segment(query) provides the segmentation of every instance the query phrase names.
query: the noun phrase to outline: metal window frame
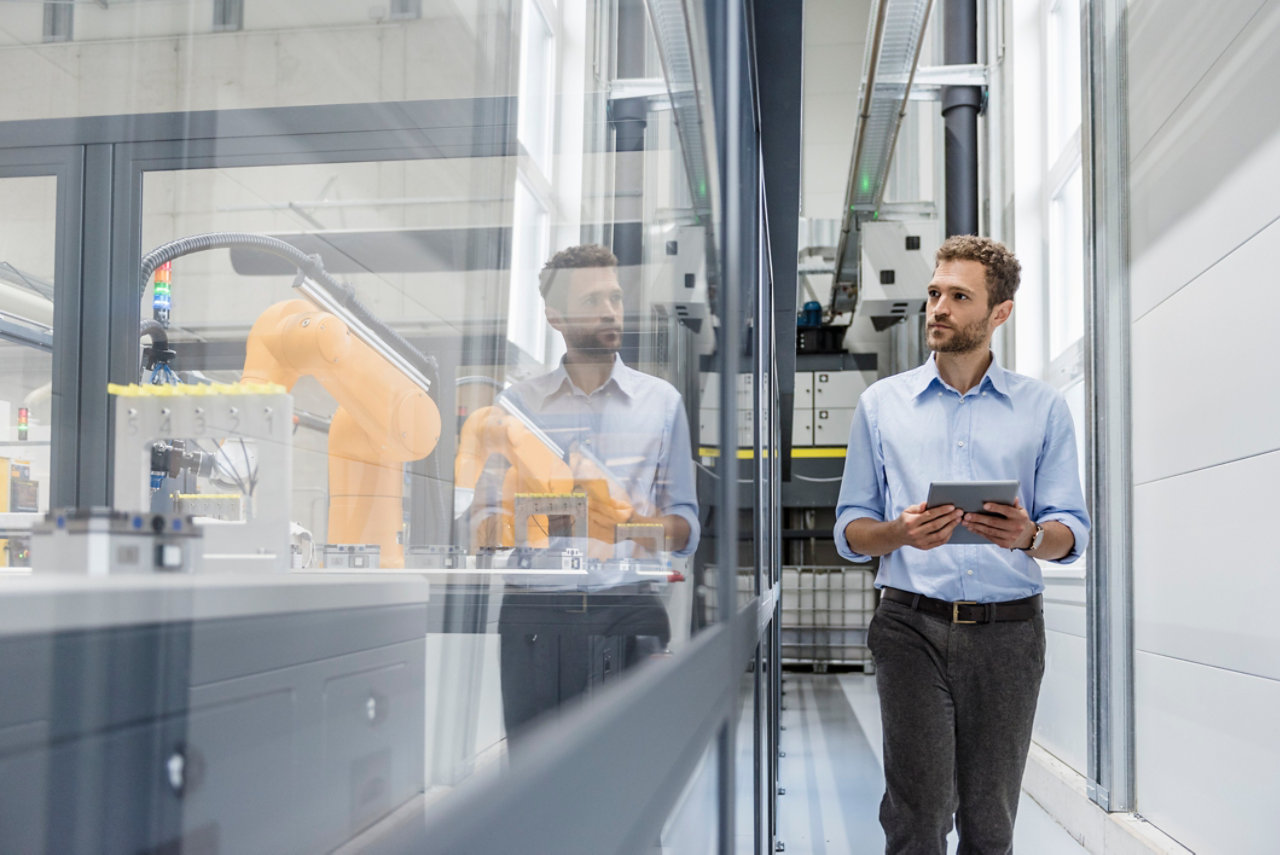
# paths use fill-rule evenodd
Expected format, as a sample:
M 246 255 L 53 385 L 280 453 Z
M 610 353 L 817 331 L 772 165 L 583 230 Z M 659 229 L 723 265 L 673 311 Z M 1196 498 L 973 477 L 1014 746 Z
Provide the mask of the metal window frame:
M 74 3 L 70 0 L 45 0 L 43 11 L 42 42 L 47 43 L 59 43 L 72 41 L 74 37 Z
M 1081 4 L 1083 101 L 1081 134 L 1084 192 L 1087 309 L 1085 346 L 1088 419 L 1088 456 L 1093 532 L 1089 548 L 1086 588 L 1088 631 L 1088 790 L 1091 799 L 1109 812 L 1135 809 L 1134 637 L 1133 632 L 1131 411 L 1130 368 L 1129 252 L 1126 5 L 1124 0 L 1087 0 Z
M 214 0 L 212 27 L 213 32 L 232 32 L 244 30 L 244 0 Z
M 390 4 L 389 15 L 390 20 L 414 20 L 422 18 L 422 0 L 391 0 Z

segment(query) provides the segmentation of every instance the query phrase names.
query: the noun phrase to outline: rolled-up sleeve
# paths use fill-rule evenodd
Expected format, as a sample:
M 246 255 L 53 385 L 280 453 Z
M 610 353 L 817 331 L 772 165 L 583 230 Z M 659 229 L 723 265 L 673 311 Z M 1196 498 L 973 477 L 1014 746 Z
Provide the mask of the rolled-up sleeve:
M 1055 400 L 1051 408 L 1040 459 L 1037 464 L 1033 517 L 1040 524 L 1051 520 L 1058 521 L 1070 529 L 1074 537 L 1074 545 L 1068 554 L 1052 563 L 1068 564 L 1078 559 L 1087 549 L 1091 526 L 1080 483 L 1076 438 L 1072 416 L 1066 402 L 1059 396 Z
M 884 521 L 884 489 L 882 475 L 883 467 L 879 450 L 873 436 L 870 395 L 864 394 L 855 412 L 849 438 L 837 507 L 837 517 L 833 533 L 837 551 L 841 556 L 855 563 L 869 562 L 872 557 L 854 551 L 847 540 L 845 530 L 849 523 L 857 519 L 866 518 Z
M 660 456 L 657 482 L 658 492 L 656 504 L 661 514 L 678 515 L 687 521 L 690 527 L 689 540 L 682 549 L 672 552 L 673 557 L 683 557 L 693 554 L 700 540 L 700 529 L 696 489 L 696 475 L 687 416 L 682 399 L 677 398 L 673 413 L 669 420 L 669 447 Z

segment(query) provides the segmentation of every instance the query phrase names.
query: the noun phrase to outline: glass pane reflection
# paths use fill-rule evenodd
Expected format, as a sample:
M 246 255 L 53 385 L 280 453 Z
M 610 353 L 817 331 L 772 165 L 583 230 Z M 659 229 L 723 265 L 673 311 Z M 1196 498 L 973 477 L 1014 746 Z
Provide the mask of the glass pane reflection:
M 17 813 L 0 808 L 4 836 L 32 851 L 328 851 L 372 830 L 398 810 L 514 761 L 548 718 L 591 701 L 649 662 L 679 654 L 711 618 L 700 583 L 713 576 L 717 549 L 707 533 L 721 449 L 710 224 L 693 203 L 679 134 L 648 33 L 615 34 L 606 8 L 534 1 L 449 5 L 385 23 L 333 3 L 308 4 L 308 26 L 296 27 L 300 4 L 224 4 L 222 21 L 193 22 L 169 3 L 75 4 L 70 45 L 39 47 L 39 20 L 11 3 L 0 14 L 5 41 L 64 54 L 51 79 L 12 66 L 1 102 L 9 119 L 285 106 L 255 115 L 261 140 L 216 136 L 245 118 L 174 124 L 193 139 L 116 140 L 120 162 L 142 150 L 140 212 L 120 204 L 86 206 L 93 234 L 129 235 L 129 250 L 158 261 L 140 281 L 110 283 L 138 305 L 143 329 L 113 317 L 126 365 L 112 365 L 113 484 L 114 507 L 50 516 L 31 586 L 6 591 L 0 662 L 41 688 L 24 708 L 0 707 L 0 773 L 33 782 Z M 0 179 L 0 261 L 52 283 L 53 179 Z M 407 101 L 404 116 L 436 115 L 424 103 L 470 104 L 514 101 L 508 147 L 471 144 L 464 128 L 385 131 L 335 121 L 366 101 Z M 3 401 L 30 401 L 31 480 L 45 484 L 48 417 L 38 398 L 52 377 L 49 356 L 5 341 Z M 640 40 L 641 85 L 615 86 L 617 36 Z M 52 808 L 65 790 L 83 798 L 69 817 Z M 154 122 L 103 123 L 125 135 Z

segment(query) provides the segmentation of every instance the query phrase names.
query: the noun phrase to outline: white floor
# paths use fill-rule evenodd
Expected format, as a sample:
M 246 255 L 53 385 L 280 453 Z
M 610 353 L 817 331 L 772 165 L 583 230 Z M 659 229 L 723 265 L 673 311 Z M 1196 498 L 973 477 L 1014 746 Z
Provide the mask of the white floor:
M 877 816 L 883 783 L 880 717 L 873 676 L 790 673 L 785 675 L 783 724 L 779 784 L 786 792 L 779 797 L 779 836 L 787 855 L 846 855 L 882 852 L 884 843 Z M 1023 794 L 1015 831 L 1015 852 L 1037 855 L 1080 855 L 1086 851 L 1034 801 Z M 950 851 L 955 852 L 954 833 Z

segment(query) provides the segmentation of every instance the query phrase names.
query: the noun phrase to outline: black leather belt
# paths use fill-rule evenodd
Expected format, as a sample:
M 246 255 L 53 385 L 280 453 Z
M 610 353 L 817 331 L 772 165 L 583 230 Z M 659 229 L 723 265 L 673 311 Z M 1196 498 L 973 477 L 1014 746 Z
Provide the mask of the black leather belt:
M 1033 619 L 1042 612 L 1042 598 L 1039 594 L 1023 599 L 995 603 L 953 602 L 932 598 L 895 588 L 886 587 L 881 590 L 881 598 L 904 605 L 925 613 L 943 618 L 955 624 L 981 624 L 1006 621 L 1021 621 Z

